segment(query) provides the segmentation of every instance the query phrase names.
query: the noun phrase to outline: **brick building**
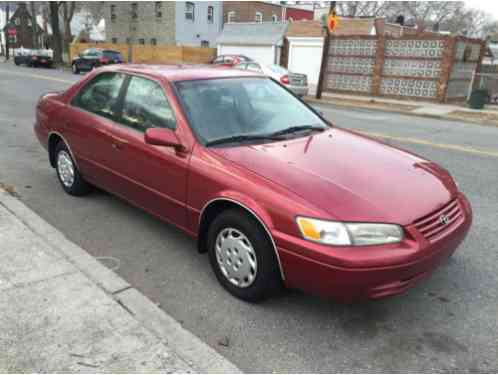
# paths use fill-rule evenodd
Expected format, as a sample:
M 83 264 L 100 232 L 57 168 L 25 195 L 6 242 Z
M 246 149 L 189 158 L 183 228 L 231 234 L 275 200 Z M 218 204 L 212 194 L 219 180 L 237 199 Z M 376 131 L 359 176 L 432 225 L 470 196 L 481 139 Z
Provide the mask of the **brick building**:
M 31 15 L 27 9 L 25 3 L 19 3 L 15 11 L 10 18 L 8 24 L 4 27 L 3 32 L 7 32 L 7 29 L 15 28 L 15 35 L 12 35 L 9 40 L 9 48 L 13 49 L 22 48 L 33 49 L 33 33 L 35 32 L 33 27 Z M 38 45 L 42 45 L 42 38 L 43 32 L 41 27 L 39 24 L 36 30 Z
M 106 41 L 112 43 L 127 43 L 149 45 L 162 44 L 192 46 L 213 46 L 215 40 L 222 28 L 222 2 L 216 1 L 171 2 L 160 1 L 158 2 L 110 2 L 105 4 L 104 15 L 106 26 Z
M 283 6 L 278 4 L 260 1 L 228 1 L 223 3 L 223 17 L 224 23 L 235 23 L 258 22 L 280 22 L 290 20 L 298 20 L 307 19 L 312 20 L 314 14 L 312 10 Z

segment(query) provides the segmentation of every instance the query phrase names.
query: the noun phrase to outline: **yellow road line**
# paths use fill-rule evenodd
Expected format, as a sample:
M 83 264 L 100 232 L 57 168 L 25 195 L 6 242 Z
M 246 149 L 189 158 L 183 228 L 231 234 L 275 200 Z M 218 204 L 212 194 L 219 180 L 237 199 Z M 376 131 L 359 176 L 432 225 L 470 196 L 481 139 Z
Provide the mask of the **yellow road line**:
M 498 151 L 484 150 L 462 145 L 450 144 L 436 143 L 429 141 L 421 139 L 406 137 L 401 137 L 388 135 L 380 133 L 359 131 L 358 132 L 368 136 L 386 139 L 407 143 L 418 144 L 443 149 L 458 151 L 473 154 L 489 156 L 498 158 Z
M 41 75 L 29 73 L 24 73 L 9 71 L 4 70 L 0 69 L 0 73 L 2 73 L 10 75 L 15 75 L 19 76 L 26 77 L 41 79 L 58 82 L 71 84 L 75 83 L 73 81 L 65 80 L 60 78 L 52 77 Z

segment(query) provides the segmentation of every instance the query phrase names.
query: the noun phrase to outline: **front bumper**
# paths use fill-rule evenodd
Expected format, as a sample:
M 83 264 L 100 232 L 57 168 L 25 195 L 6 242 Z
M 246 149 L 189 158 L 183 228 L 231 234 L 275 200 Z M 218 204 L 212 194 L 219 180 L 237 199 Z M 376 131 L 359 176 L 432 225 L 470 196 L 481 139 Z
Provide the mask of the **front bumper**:
M 463 220 L 436 242 L 430 243 L 420 237 L 406 240 L 399 244 L 356 248 L 335 248 L 319 245 L 280 233 L 274 234 L 284 275 L 286 286 L 326 297 L 332 297 L 345 301 L 360 299 L 374 299 L 399 294 L 413 286 L 419 281 L 430 275 L 444 260 L 450 257 L 465 237 L 472 223 L 472 213 L 470 205 L 464 196 L 460 195 L 458 199 L 463 211 Z M 413 228 L 407 228 L 410 234 Z

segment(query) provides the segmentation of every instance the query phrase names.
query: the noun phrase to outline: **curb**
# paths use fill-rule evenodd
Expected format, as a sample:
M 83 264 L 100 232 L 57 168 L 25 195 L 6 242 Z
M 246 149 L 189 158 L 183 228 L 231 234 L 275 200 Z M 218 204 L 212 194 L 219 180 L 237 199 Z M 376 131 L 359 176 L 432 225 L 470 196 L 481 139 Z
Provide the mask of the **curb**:
M 211 373 L 241 373 L 241 370 L 193 334 L 185 329 L 172 317 L 162 310 L 144 295 L 134 288 L 130 284 L 115 273 L 103 265 L 86 251 L 69 240 L 58 230 L 43 219 L 19 200 L 0 188 L 0 204 L 15 216 L 34 233 L 41 238 L 55 250 L 59 252 L 80 271 L 115 300 L 126 311 L 143 326 L 158 338 L 168 343 L 172 350 L 190 365 L 200 372 Z
M 304 101 L 309 104 L 317 104 L 327 106 L 333 106 L 337 107 L 359 109 L 363 109 L 387 113 L 393 113 L 416 117 L 435 119 L 449 121 L 458 121 L 466 123 L 479 125 L 486 126 L 497 127 L 498 125 L 494 123 L 480 121 L 476 121 L 469 119 L 465 119 L 455 118 L 450 116 L 432 115 L 431 114 L 415 113 L 411 111 L 398 110 L 389 108 L 381 108 L 341 103 L 337 103 L 330 101 L 326 101 L 313 98 L 304 98 Z

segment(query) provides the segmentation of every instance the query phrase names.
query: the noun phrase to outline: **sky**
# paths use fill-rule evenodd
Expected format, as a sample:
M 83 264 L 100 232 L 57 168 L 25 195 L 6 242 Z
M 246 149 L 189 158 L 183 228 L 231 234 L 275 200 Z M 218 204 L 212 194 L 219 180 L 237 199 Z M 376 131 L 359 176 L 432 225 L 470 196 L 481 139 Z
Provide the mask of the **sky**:
M 465 2 L 468 7 L 470 7 L 480 9 L 487 12 L 494 18 L 498 20 L 498 1 L 494 0 L 466 0 Z

